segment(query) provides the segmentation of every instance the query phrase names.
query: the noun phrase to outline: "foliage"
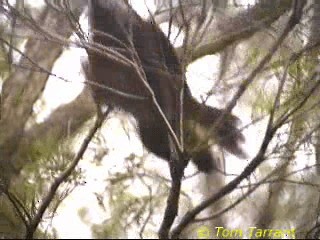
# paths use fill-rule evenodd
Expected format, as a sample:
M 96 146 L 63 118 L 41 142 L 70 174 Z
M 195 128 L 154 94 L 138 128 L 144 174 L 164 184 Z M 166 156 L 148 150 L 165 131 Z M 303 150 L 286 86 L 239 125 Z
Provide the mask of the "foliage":
M 175 11 L 166 12 L 160 2 L 155 7 L 163 10 L 154 12 L 153 18 L 157 22 L 169 22 L 182 31 L 187 39 L 182 47 L 175 49 L 186 65 L 192 65 L 195 60 L 208 55 L 219 56 L 221 63 L 217 76 L 209 72 L 210 80 L 200 73 L 192 80 L 199 89 L 209 81 L 211 90 L 202 91 L 210 93 L 200 99 L 207 104 L 219 94 L 230 100 L 224 105 L 229 111 L 233 110 L 243 122 L 242 129 L 246 137 L 247 159 L 242 162 L 213 147 L 217 169 L 212 176 L 205 176 L 196 172 L 190 163 L 185 171 L 179 203 L 179 212 L 170 234 L 191 238 L 198 237 L 197 230 L 202 226 L 210 226 L 211 234 L 215 233 L 214 226 L 222 226 L 231 229 L 253 226 L 264 229 L 296 229 L 297 237 L 319 237 L 319 173 L 315 170 L 319 164 L 319 95 L 319 50 L 320 40 L 312 29 L 318 25 L 319 13 L 308 9 L 318 8 L 319 2 L 315 1 L 307 5 L 297 25 L 290 26 L 293 14 L 299 12 L 299 4 L 305 1 L 273 1 L 280 6 L 276 10 L 264 1 L 258 1 L 251 7 L 234 5 L 230 2 L 218 11 L 213 2 L 206 6 L 202 0 L 180 8 L 177 2 L 171 7 L 176 6 Z M 102 120 L 97 128 L 92 127 L 96 107 L 86 89 L 71 103 L 58 106 L 42 123 L 36 120 L 35 102 L 42 98 L 43 88 L 37 88 L 39 81 L 45 85 L 49 77 L 62 81 L 70 81 L 51 72 L 54 64 L 65 49 L 76 46 L 90 48 L 79 18 L 84 7 L 68 1 L 57 1 L 53 4 L 48 3 L 40 8 L 24 8 L 23 2 L 18 6 L 11 6 L 7 1 L 0 1 L 0 11 L 3 15 L 0 20 L 0 76 L 2 84 L 1 111 L 12 115 L 8 121 L 3 114 L 0 120 L 0 238 L 25 238 L 30 229 L 34 238 L 61 238 L 61 229 L 55 220 L 65 212 L 73 212 L 81 219 L 83 228 L 88 228 L 94 238 L 155 238 L 161 224 L 172 182 L 167 164 L 143 150 L 137 136 L 135 123 L 130 116 L 117 112 Z M 22 83 L 33 87 L 33 91 L 18 87 Z M 197 142 L 199 136 L 194 135 L 189 142 Z M 14 65 L 9 58 L 18 55 Z M 11 26 L 16 21 L 16 33 Z M 73 71 L 69 65 L 65 71 Z M 70 228 L 74 220 L 69 218 Z M 222 89 L 218 94 L 214 89 Z M 49 107 L 44 104 L 38 108 Z M 203 59 L 203 65 L 209 64 Z M 75 79 L 79 74 L 75 70 Z M 77 38 L 71 37 L 76 32 Z M 262 4 L 265 10 L 261 13 Z M 114 124 L 115 118 L 119 124 Z

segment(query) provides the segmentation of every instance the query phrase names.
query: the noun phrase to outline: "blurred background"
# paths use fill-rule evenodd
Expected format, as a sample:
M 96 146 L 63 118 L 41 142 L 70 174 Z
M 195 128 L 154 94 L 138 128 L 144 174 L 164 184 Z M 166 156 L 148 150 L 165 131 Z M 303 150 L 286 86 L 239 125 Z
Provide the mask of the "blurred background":
M 264 229 L 296 229 L 296 238 L 320 238 L 320 115 L 319 100 L 320 2 L 315 0 L 304 1 L 274 0 L 231 1 L 211 0 L 131 0 L 130 4 L 144 20 L 154 20 L 168 37 L 175 48 L 179 57 L 186 63 L 186 79 L 194 97 L 201 103 L 220 108 L 224 108 L 235 102 L 232 112 L 241 120 L 240 126 L 246 139 L 243 147 L 249 156 L 245 159 L 239 159 L 214 146 L 212 150 L 219 160 L 218 169 L 210 175 L 199 173 L 191 162 L 187 167 L 182 184 L 177 224 L 187 212 L 216 193 L 240 175 L 253 162 L 262 159 L 232 191 L 197 215 L 197 220 L 184 229 L 180 237 L 187 238 L 198 238 L 197 229 L 201 226 L 206 226 L 213 231 L 210 237 L 215 238 L 215 227 L 222 226 L 231 229 L 246 229 L 253 226 Z M 96 118 L 96 108 L 80 65 L 86 58 L 85 42 L 89 42 L 87 1 L 41 0 L 0 0 L 0 80 L 1 102 L 0 137 L 0 238 L 24 238 L 26 233 L 38 222 L 34 238 L 156 238 L 162 220 L 171 181 L 168 164 L 147 151 L 143 146 L 137 134 L 136 123 L 133 117 L 122 111 L 113 111 L 92 138 L 80 162 L 67 178 L 61 183 L 51 197 L 52 187 L 77 156 Z M 291 20 L 295 15 L 297 22 L 293 25 Z

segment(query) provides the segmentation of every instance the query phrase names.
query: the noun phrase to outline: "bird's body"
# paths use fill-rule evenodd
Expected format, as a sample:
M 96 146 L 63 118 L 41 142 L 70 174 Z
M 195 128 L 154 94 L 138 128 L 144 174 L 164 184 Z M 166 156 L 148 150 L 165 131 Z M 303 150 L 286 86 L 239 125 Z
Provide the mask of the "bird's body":
M 207 133 L 222 113 L 221 110 L 200 104 L 193 98 L 187 84 L 183 84 L 183 73 L 180 62 L 171 44 L 160 28 L 153 23 L 144 20 L 129 6 L 122 0 L 110 0 L 106 1 L 92 0 L 90 10 L 90 21 L 93 34 L 93 42 L 114 49 L 131 61 L 138 61 L 141 65 L 147 81 L 154 94 L 156 100 L 176 135 L 180 136 L 180 117 L 183 116 L 184 124 L 184 133 L 187 152 L 189 147 L 197 145 L 192 141 L 204 140 L 209 142 L 210 138 L 215 138 L 215 142 L 233 154 L 242 155 L 243 153 L 239 146 L 239 142 L 243 141 L 243 137 L 236 127 L 237 118 L 229 114 L 223 120 L 223 124 L 219 124 L 213 135 L 206 140 L 199 133 L 199 129 Z M 167 127 L 162 120 L 158 110 L 150 96 L 150 92 L 141 79 L 134 68 L 125 66 L 101 54 L 89 53 L 89 74 L 90 80 L 125 93 L 137 96 L 144 97 L 144 100 L 137 100 L 97 87 L 92 88 L 94 97 L 98 103 L 119 108 L 130 113 L 136 118 L 141 139 L 144 145 L 153 153 L 166 160 L 170 159 L 172 151 Z M 214 160 L 210 150 L 210 145 L 203 145 L 189 153 L 200 171 L 208 172 L 214 168 Z M 135 50 L 136 56 L 129 52 L 126 48 Z M 181 88 L 184 92 L 183 102 L 181 102 Z M 181 104 L 183 104 L 183 114 L 181 114 Z M 106 36 L 111 34 L 112 38 Z

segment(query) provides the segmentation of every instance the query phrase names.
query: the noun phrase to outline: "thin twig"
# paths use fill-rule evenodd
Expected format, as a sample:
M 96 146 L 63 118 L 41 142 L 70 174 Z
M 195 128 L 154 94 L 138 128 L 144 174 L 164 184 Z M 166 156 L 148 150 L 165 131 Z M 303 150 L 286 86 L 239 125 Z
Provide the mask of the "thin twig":
M 61 184 L 67 180 L 74 171 L 76 167 L 82 158 L 87 149 L 89 144 L 94 136 L 98 130 L 102 125 L 106 116 L 109 114 L 109 109 L 105 115 L 105 116 L 101 117 L 97 117 L 94 127 L 90 130 L 87 136 L 84 140 L 80 148 L 80 149 L 68 168 L 59 176 L 57 177 L 51 185 L 49 191 L 45 197 L 43 198 L 42 202 L 39 207 L 37 212 L 30 223 L 28 227 L 26 235 L 26 239 L 32 239 L 35 232 L 42 219 L 45 212 L 51 203 L 55 196 L 57 191 Z
M 270 50 L 260 62 L 258 65 L 240 85 L 238 90 L 222 113 L 217 119 L 210 129 L 208 130 L 212 135 L 216 129 L 218 129 L 223 123 L 226 116 L 231 113 L 231 112 L 236 105 L 239 99 L 240 99 L 247 89 L 253 82 L 258 74 L 262 71 L 264 67 L 271 59 L 282 43 L 288 35 L 293 29 L 299 21 L 296 14 L 294 10 L 289 20 L 282 33 L 273 45 Z M 196 149 L 200 149 L 207 144 L 207 138 L 196 145 L 192 151 Z M 270 124 L 273 122 L 269 122 L 269 126 Z M 294 5 L 295 8 L 295 4 Z
M 264 138 L 263 142 L 258 153 L 255 157 L 244 170 L 241 174 L 224 187 L 217 193 L 213 195 L 206 200 L 201 203 L 193 209 L 185 214 L 177 226 L 171 233 L 171 238 L 178 238 L 180 234 L 187 225 L 194 220 L 197 215 L 209 206 L 216 202 L 225 196 L 230 193 L 245 179 L 252 174 L 259 165 L 263 162 L 265 158 L 265 154 L 269 145 L 280 125 L 273 126 L 273 119 L 270 118 Z M 282 42 L 298 22 L 302 15 L 296 13 L 297 10 L 295 0 L 294 5 L 294 10 L 283 32 L 279 38 L 273 46 L 270 51 L 260 63 L 258 66 L 240 86 L 238 91 L 218 121 L 218 124 L 221 124 L 222 120 L 226 114 L 231 112 L 237 101 L 240 98 L 247 88 L 253 81 L 255 77 L 260 71 L 263 67 L 271 58 Z M 302 9 L 298 9 L 301 14 Z
M 105 85 L 94 82 L 94 81 L 87 80 L 85 81 L 79 83 L 81 83 L 92 86 L 98 87 L 107 91 L 111 92 L 120 96 L 134 100 L 143 101 L 147 100 L 147 98 L 123 92 L 113 88 L 111 88 Z M 1 41 L 5 44 L 10 47 L 19 54 L 26 59 L 33 65 L 37 68 L 39 72 L 42 72 L 55 77 L 66 82 L 71 82 L 70 80 L 66 79 L 55 74 L 47 70 L 34 61 L 17 48 L 13 46 L 7 41 L 1 37 L 0 36 L 0 41 Z M 38 71 L 35 69 L 31 69 L 29 70 Z
M 222 215 L 235 207 L 245 199 L 252 193 L 260 186 L 265 183 L 266 180 L 268 179 L 277 172 L 284 166 L 287 164 L 283 164 L 282 166 L 276 169 L 267 175 L 267 176 L 257 183 L 254 184 L 254 187 L 251 188 L 252 185 L 250 184 L 249 190 L 239 198 L 227 207 L 222 210 L 219 212 L 211 216 L 204 218 L 199 219 L 195 219 L 194 222 L 201 222 L 215 219 L 216 218 L 221 217 L 221 215 Z

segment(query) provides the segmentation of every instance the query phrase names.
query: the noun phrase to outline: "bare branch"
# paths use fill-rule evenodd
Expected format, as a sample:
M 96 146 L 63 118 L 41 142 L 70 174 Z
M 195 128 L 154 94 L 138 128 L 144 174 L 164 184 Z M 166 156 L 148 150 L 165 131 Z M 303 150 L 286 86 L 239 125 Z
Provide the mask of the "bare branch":
M 291 16 L 285 28 L 282 33 L 275 42 L 269 51 L 259 63 L 256 67 L 249 75 L 240 85 L 238 88 L 238 90 L 231 100 L 228 104 L 228 105 L 221 115 L 213 125 L 210 129 L 209 131 L 213 132 L 216 129 L 223 123 L 223 119 L 225 118 L 227 114 L 231 113 L 231 112 L 236 105 L 238 101 L 247 89 L 249 86 L 255 79 L 258 74 L 262 71 L 264 67 L 271 59 L 282 43 L 298 22 L 296 18 L 297 16 L 296 11 L 294 11 Z M 199 143 L 195 148 L 196 149 L 203 147 L 207 142 L 206 143 L 207 140 Z M 270 120 L 269 125 L 271 125 L 273 119 L 271 117 Z M 301 8 L 299 14 L 300 18 L 301 18 L 301 13 L 302 9 Z
M 89 144 L 94 136 L 98 130 L 102 125 L 105 119 L 109 113 L 109 110 L 104 117 L 97 117 L 94 127 L 90 130 L 87 136 L 84 140 L 77 154 L 74 159 L 66 170 L 58 177 L 54 181 L 50 187 L 48 194 L 44 198 L 38 209 L 36 214 L 31 221 L 27 229 L 26 239 L 33 239 L 33 236 L 38 226 L 41 221 L 46 210 L 54 198 L 58 189 L 62 183 L 66 181 L 75 169 L 79 162 L 82 158 L 87 149 Z
M 248 38 L 259 31 L 269 26 L 290 9 L 292 5 L 292 0 L 287 0 L 283 1 L 270 1 L 270 4 L 258 3 L 252 7 L 244 10 L 235 16 L 223 16 L 212 22 L 200 31 L 206 32 L 202 38 L 197 47 L 193 49 L 193 53 L 191 61 L 193 61 L 197 59 L 210 54 L 214 54 L 221 51 L 221 50 L 234 43 Z M 161 23 L 169 21 L 170 18 L 169 9 L 168 12 L 162 12 L 155 16 L 157 23 Z M 201 8 L 196 8 L 192 5 L 188 6 L 184 5 L 184 12 L 193 15 L 201 15 Z M 199 29 L 196 22 L 191 22 L 191 26 L 190 39 L 198 38 L 200 37 L 195 34 Z M 183 52 L 183 48 L 178 48 L 177 51 L 180 56 Z M 176 9 L 173 14 L 179 14 L 179 9 Z M 180 27 L 180 23 L 178 23 L 178 27 Z
M 20 141 L 23 134 L 25 125 L 29 118 L 32 112 L 34 104 L 42 93 L 48 78 L 49 74 L 30 71 L 26 71 L 21 69 L 16 69 L 3 84 L 2 99 L 0 126 L 0 165 L 4 176 L 2 176 L 6 182 L 10 181 L 11 175 L 16 172 L 19 167 L 16 164 L 11 158 L 19 146 Z M 63 50 L 63 46 L 45 41 L 41 41 L 30 39 L 26 43 L 24 55 L 41 65 L 45 69 L 51 69 Z M 40 16 L 36 21 L 53 32 L 57 32 L 66 38 L 70 37 L 73 31 L 65 21 L 65 17 L 49 10 L 45 8 Z M 23 56 L 20 61 L 20 65 L 28 65 L 29 60 Z M 54 18 L 58 23 L 62 23 L 54 26 L 51 24 Z
M 187 213 L 182 219 L 178 225 L 172 232 L 172 237 L 177 239 L 181 232 L 189 223 L 193 221 L 197 214 L 212 204 L 216 202 L 231 192 L 246 178 L 253 173 L 256 168 L 264 161 L 266 152 L 269 144 L 273 137 L 276 132 L 282 125 L 273 126 L 273 120 L 274 119 L 270 118 L 264 138 L 263 142 L 258 153 L 255 157 L 244 170 L 241 174 L 215 194 L 208 199 L 204 201 L 192 210 Z M 303 5 L 298 9 L 294 8 L 294 10 L 286 27 L 281 35 L 271 49 L 271 50 L 260 63 L 258 66 L 242 84 L 239 89 L 237 93 L 228 106 L 226 110 L 227 112 L 231 110 L 235 105 L 238 98 L 242 95 L 246 88 L 253 80 L 253 79 L 257 74 L 270 59 L 281 43 L 285 39 L 288 34 L 298 22 L 302 15 L 297 15 L 297 11 L 301 12 Z M 221 123 L 221 119 L 217 121 Z M 296 17 L 299 16 L 299 19 Z M 294 7 L 296 6 L 294 3 Z

